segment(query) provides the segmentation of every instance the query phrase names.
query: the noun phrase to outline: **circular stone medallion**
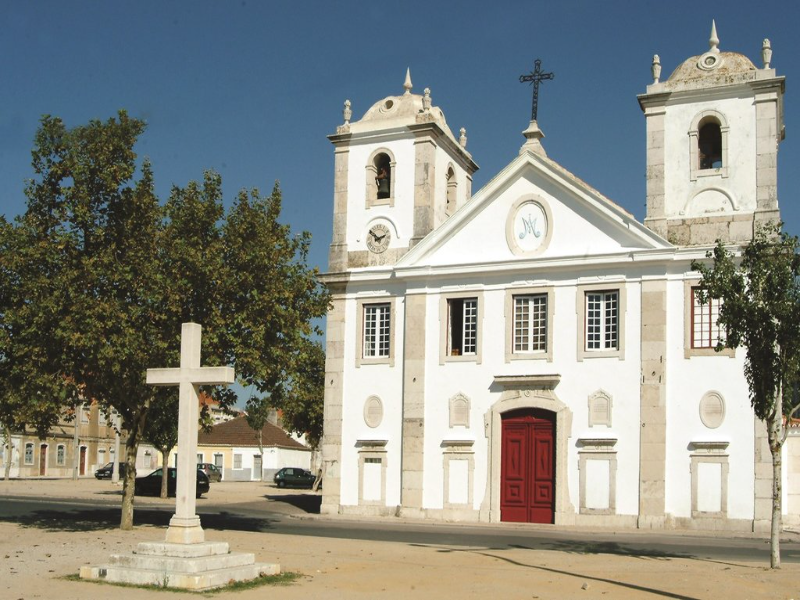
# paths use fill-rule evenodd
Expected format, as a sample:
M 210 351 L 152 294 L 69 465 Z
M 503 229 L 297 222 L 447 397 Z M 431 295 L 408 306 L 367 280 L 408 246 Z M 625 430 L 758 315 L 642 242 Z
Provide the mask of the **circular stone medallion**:
M 364 422 L 371 428 L 376 428 L 381 424 L 383 417 L 383 408 L 381 399 L 374 395 L 367 398 L 364 405 Z

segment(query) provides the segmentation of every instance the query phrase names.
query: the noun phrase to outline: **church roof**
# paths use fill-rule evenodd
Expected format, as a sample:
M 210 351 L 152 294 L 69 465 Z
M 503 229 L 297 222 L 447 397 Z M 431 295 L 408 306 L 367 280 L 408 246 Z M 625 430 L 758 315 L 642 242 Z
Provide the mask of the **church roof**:
M 407 72 L 404 86 L 405 92 L 401 95 L 388 96 L 373 104 L 359 121 L 350 123 L 350 132 L 355 133 L 407 126 L 423 122 L 435 122 L 456 144 L 456 139 L 447 124 L 443 111 L 437 106 L 433 106 L 429 88 L 424 89 L 424 95 L 413 94 L 410 73 Z
M 748 57 L 740 53 L 719 50 L 719 39 L 717 35 L 715 24 L 712 20 L 712 27 L 709 42 L 709 50 L 702 54 L 690 57 L 677 67 L 670 76 L 663 84 L 663 91 L 671 91 L 688 90 L 709 87 L 713 85 L 730 85 L 754 80 L 760 77 L 758 69 Z M 765 40 L 765 48 L 768 48 L 769 41 Z

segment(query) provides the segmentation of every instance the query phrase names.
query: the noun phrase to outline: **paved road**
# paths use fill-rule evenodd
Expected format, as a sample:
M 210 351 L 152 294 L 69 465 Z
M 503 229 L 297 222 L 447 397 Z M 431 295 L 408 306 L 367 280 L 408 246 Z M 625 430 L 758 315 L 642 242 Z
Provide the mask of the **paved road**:
M 724 537 L 667 533 L 598 531 L 554 529 L 541 526 L 502 525 L 462 525 L 396 520 L 358 520 L 322 517 L 305 512 L 318 506 L 318 497 L 297 494 L 282 496 L 280 501 L 267 506 L 263 500 L 231 504 L 218 504 L 200 501 L 197 509 L 205 529 L 252 531 L 316 537 L 399 542 L 410 544 L 437 545 L 452 551 L 469 548 L 506 549 L 517 548 L 630 556 L 698 558 L 719 561 L 751 560 L 769 562 L 769 545 L 767 541 L 750 536 Z M 2 496 L 0 500 L 0 520 L 68 531 L 84 531 L 117 527 L 120 513 L 118 497 L 101 500 Z M 173 505 L 138 505 L 135 512 L 135 523 L 166 526 L 174 510 Z M 800 563 L 800 541 L 792 537 L 782 543 L 782 560 L 787 563 Z

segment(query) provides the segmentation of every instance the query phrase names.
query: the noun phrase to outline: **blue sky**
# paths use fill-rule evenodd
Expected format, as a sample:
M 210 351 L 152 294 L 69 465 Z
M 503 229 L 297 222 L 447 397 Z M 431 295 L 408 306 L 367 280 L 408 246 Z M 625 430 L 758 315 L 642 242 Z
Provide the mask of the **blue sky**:
M 800 234 L 800 209 L 798 205 L 800 138 L 794 136 L 800 105 L 793 86 L 800 83 L 800 2 L 720 3 L 625 1 L 371 2 L 197 2 L 160 2 L 4 2 L 0 4 L 0 54 L 3 58 L 3 84 L 0 88 L 0 212 L 10 217 L 24 211 L 23 181 L 31 175 L 30 148 L 41 114 L 60 115 L 70 126 L 113 116 L 120 107 L 149 123 L 137 150 L 153 162 L 159 196 L 165 200 L 172 185 L 200 179 L 205 168 L 221 172 L 228 203 L 240 188 L 257 187 L 267 194 L 278 179 L 284 192 L 284 221 L 313 233 L 312 262 L 325 270 L 332 218 L 333 149 L 326 138 L 340 123 L 343 100 L 351 99 L 355 120 L 383 96 L 401 93 L 405 69 L 410 67 L 416 93 L 430 86 L 434 103 L 443 109 L 451 129 L 467 128 L 470 152 L 480 166 L 473 188 L 475 192 L 517 154 L 530 114 L 530 87 L 517 81 L 541 57 L 545 70 L 555 72 L 555 80 L 543 83 L 538 112 L 548 155 L 642 219 L 645 199 L 645 121 L 635 98 L 649 82 L 652 54 L 660 54 L 665 77 L 686 58 L 706 51 L 712 17 L 716 19 L 721 49 L 743 52 L 760 66 L 761 40 L 771 38 L 774 68 L 787 78 L 785 121 L 787 136 L 779 151 L 779 199 L 788 230 Z

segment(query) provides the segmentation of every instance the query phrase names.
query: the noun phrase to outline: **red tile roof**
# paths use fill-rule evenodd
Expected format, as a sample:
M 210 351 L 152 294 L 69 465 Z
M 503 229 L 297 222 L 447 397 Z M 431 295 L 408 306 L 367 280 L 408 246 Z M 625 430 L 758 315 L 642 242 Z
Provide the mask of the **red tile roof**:
M 215 425 L 208 434 L 202 431 L 198 432 L 198 445 L 219 445 L 239 447 L 258 447 L 256 432 L 248 425 L 245 417 L 238 417 L 226 422 Z M 311 450 L 304 445 L 296 441 L 277 426 L 267 423 L 262 430 L 262 442 L 264 447 L 277 447 L 302 450 Z

